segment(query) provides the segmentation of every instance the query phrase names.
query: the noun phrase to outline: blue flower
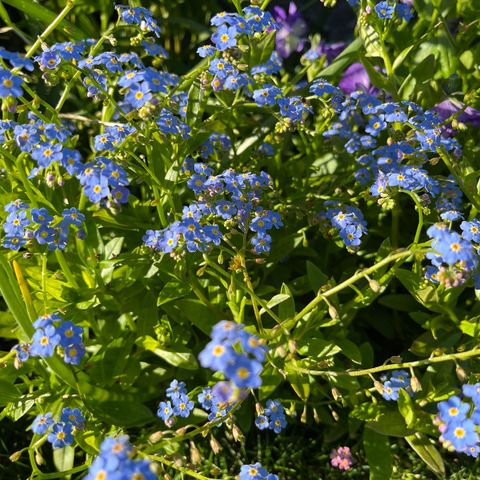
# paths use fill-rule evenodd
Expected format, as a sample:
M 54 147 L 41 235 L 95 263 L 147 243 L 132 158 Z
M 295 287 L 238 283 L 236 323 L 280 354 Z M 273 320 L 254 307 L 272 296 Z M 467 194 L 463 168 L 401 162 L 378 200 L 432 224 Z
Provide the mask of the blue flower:
M 443 401 L 438 404 L 438 408 L 440 417 L 442 421 L 448 423 L 452 421 L 461 421 L 465 420 L 470 409 L 470 405 L 466 403 L 462 402 L 460 398 L 456 396 L 451 396 L 447 401 Z
M 215 44 L 218 51 L 223 51 L 229 48 L 236 46 L 237 42 L 236 37 L 238 33 L 236 28 L 232 26 L 230 27 L 223 25 L 218 28 L 218 30 L 211 36 L 212 40 Z
M 69 423 L 77 429 L 83 429 L 85 425 L 85 418 L 82 413 L 78 408 L 72 408 L 66 407 L 62 409 L 60 420 L 65 424 Z
M 471 398 L 475 405 L 475 406 L 480 407 L 480 383 L 475 383 L 477 384 L 467 384 L 463 385 L 462 390 L 464 395 L 470 398 Z
M 0 69 L 0 98 L 6 98 L 10 96 L 16 98 L 22 96 L 23 92 L 22 88 L 23 80 L 18 76 L 13 74 L 8 70 Z
M 62 148 L 64 147 L 60 144 L 42 143 L 33 150 L 31 154 L 33 159 L 37 161 L 39 166 L 45 168 L 49 167 L 54 161 L 61 161 L 63 157 Z
M 389 5 L 387 1 L 383 1 L 379 3 L 374 7 L 374 8 L 377 14 L 380 19 L 388 19 L 392 18 L 395 11 L 395 7 L 391 5 Z
M 170 384 L 170 385 L 166 390 L 166 396 L 171 399 L 177 398 L 183 395 L 186 395 L 187 391 L 186 390 L 186 384 L 183 382 L 179 382 L 178 380 L 174 379 Z
M 172 397 L 173 411 L 176 416 L 187 418 L 190 414 L 194 407 L 194 404 L 186 394 L 182 394 L 177 397 Z
M 249 465 L 242 465 L 239 476 L 240 480 L 264 480 L 268 474 L 267 469 L 263 468 L 261 464 L 257 462 L 257 463 Z
M 236 386 L 240 388 L 259 388 L 261 384 L 260 374 L 263 368 L 261 363 L 255 360 L 252 360 L 243 355 L 238 355 L 234 354 L 232 361 L 225 366 L 224 371 L 226 377 L 233 381 Z
M 45 434 L 50 427 L 54 423 L 54 419 L 52 417 L 52 412 L 46 412 L 48 413 L 38 415 L 33 422 L 31 426 L 33 433 L 41 435 Z
M 255 425 L 261 430 L 268 429 L 269 427 L 269 422 L 268 418 L 264 415 L 260 415 L 256 418 L 255 423 Z
M 271 106 L 275 105 L 276 101 L 276 97 L 278 97 L 282 93 L 280 88 L 274 86 L 270 84 L 264 84 L 261 89 L 254 90 L 253 95 L 253 100 L 260 106 L 264 106 L 266 105 Z
M 49 325 L 43 329 L 41 328 L 37 329 L 32 338 L 31 356 L 39 356 L 44 358 L 53 356 L 55 348 L 60 342 L 60 335 L 56 331 L 55 326 Z
M 448 423 L 446 429 L 442 434 L 443 439 L 457 451 L 462 452 L 475 445 L 479 442 L 479 438 L 476 432 L 474 422 L 468 419 L 463 420 L 454 421 Z
M 60 422 L 54 424 L 51 431 L 48 435 L 47 440 L 52 444 L 53 448 L 62 448 L 73 444 L 74 438 L 72 433 L 73 429 L 73 425 L 70 423 L 64 423 Z
M 161 418 L 164 422 L 167 422 L 174 414 L 173 408 L 171 402 L 169 401 L 165 401 L 167 402 L 160 402 L 157 412 L 157 416 Z

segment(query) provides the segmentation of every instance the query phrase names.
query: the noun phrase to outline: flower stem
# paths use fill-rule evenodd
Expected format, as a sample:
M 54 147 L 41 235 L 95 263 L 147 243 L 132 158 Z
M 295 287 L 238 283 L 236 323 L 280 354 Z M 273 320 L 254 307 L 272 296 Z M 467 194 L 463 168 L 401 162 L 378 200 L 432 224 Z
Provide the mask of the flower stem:
M 293 318 L 292 322 L 294 324 L 302 318 L 309 312 L 314 309 L 317 305 L 323 301 L 325 297 L 328 297 L 337 293 L 353 284 L 359 280 L 372 273 L 384 266 L 392 262 L 396 262 L 398 260 L 407 258 L 415 253 L 409 250 L 405 250 L 389 255 L 371 267 L 370 267 L 357 273 L 343 282 L 322 293 L 320 293 L 306 306 Z
M 415 361 L 383 365 L 366 369 L 340 371 L 318 370 L 314 370 L 299 368 L 296 369 L 302 373 L 306 373 L 312 375 L 340 376 L 344 375 L 357 377 L 358 376 L 371 375 L 375 373 L 392 370 L 403 369 L 407 369 L 450 361 L 465 360 L 473 357 L 480 356 L 480 348 L 474 348 L 474 349 L 463 352 L 442 355 L 437 357 Z

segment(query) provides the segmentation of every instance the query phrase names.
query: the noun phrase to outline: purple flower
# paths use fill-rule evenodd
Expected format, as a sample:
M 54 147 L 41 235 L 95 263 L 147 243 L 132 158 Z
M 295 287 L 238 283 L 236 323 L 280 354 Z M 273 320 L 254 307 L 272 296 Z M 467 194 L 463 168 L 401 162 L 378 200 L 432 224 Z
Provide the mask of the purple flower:
M 287 58 L 294 52 L 298 52 L 302 50 L 304 46 L 308 29 L 307 25 L 302 15 L 297 11 L 297 7 L 294 2 L 290 2 L 289 6 L 287 11 L 278 6 L 274 7 L 273 15 L 279 27 L 276 36 L 276 50 L 283 58 Z
M 374 93 L 377 90 L 371 84 L 368 74 L 364 67 L 361 63 L 354 63 L 347 68 L 342 77 L 339 83 L 339 87 L 346 93 L 351 93 L 358 90 L 363 90 L 370 93 Z
M 450 99 L 446 99 L 432 108 L 433 111 L 437 113 L 443 123 L 462 109 L 464 110 L 455 117 L 458 122 L 475 127 L 480 127 L 480 111 L 474 108 L 467 106 L 467 107 L 462 103 L 458 101 L 454 101 Z M 449 124 L 444 127 L 444 132 L 449 135 L 453 135 L 454 131 L 450 122 Z

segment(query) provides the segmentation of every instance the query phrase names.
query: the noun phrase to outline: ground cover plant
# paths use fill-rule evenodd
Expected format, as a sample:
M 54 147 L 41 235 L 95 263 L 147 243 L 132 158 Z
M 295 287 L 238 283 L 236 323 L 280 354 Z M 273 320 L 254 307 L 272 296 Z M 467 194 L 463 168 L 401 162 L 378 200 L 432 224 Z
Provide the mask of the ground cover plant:
M 479 54 L 480 6 L 474 0 L 361 0 L 310 2 L 241 1 L 163 2 L 131 1 L 128 5 L 82 0 L 53 1 L 1 0 L 0 94 L 2 110 L 0 125 L 0 295 L 0 383 L 1 475 L 6 478 L 115 480 L 196 479 L 284 480 L 302 478 L 476 478 L 480 438 L 479 318 L 480 170 L 478 166 L 480 111 Z

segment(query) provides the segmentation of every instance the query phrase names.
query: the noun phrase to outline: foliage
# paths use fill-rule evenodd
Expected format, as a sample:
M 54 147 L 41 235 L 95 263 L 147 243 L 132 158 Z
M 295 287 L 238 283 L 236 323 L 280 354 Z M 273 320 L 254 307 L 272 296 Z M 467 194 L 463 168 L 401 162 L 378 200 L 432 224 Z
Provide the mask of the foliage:
M 34 2 L 30 0 L 1 0 L 0 14 L 11 42 L 1 51 L 0 194 L 2 231 L 0 256 L 1 338 L 0 399 L 4 456 L 7 451 L 21 475 L 36 479 L 65 478 L 237 478 L 243 479 L 338 478 L 424 478 L 475 475 L 479 448 L 480 404 L 478 318 L 480 220 L 478 109 L 479 6 L 473 1 L 347 1 L 358 21 L 350 43 L 330 43 L 314 32 L 307 38 L 308 8 L 233 0 L 224 13 L 216 1 L 117 5 L 104 1 Z M 9 434 L 21 427 L 26 435 Z

